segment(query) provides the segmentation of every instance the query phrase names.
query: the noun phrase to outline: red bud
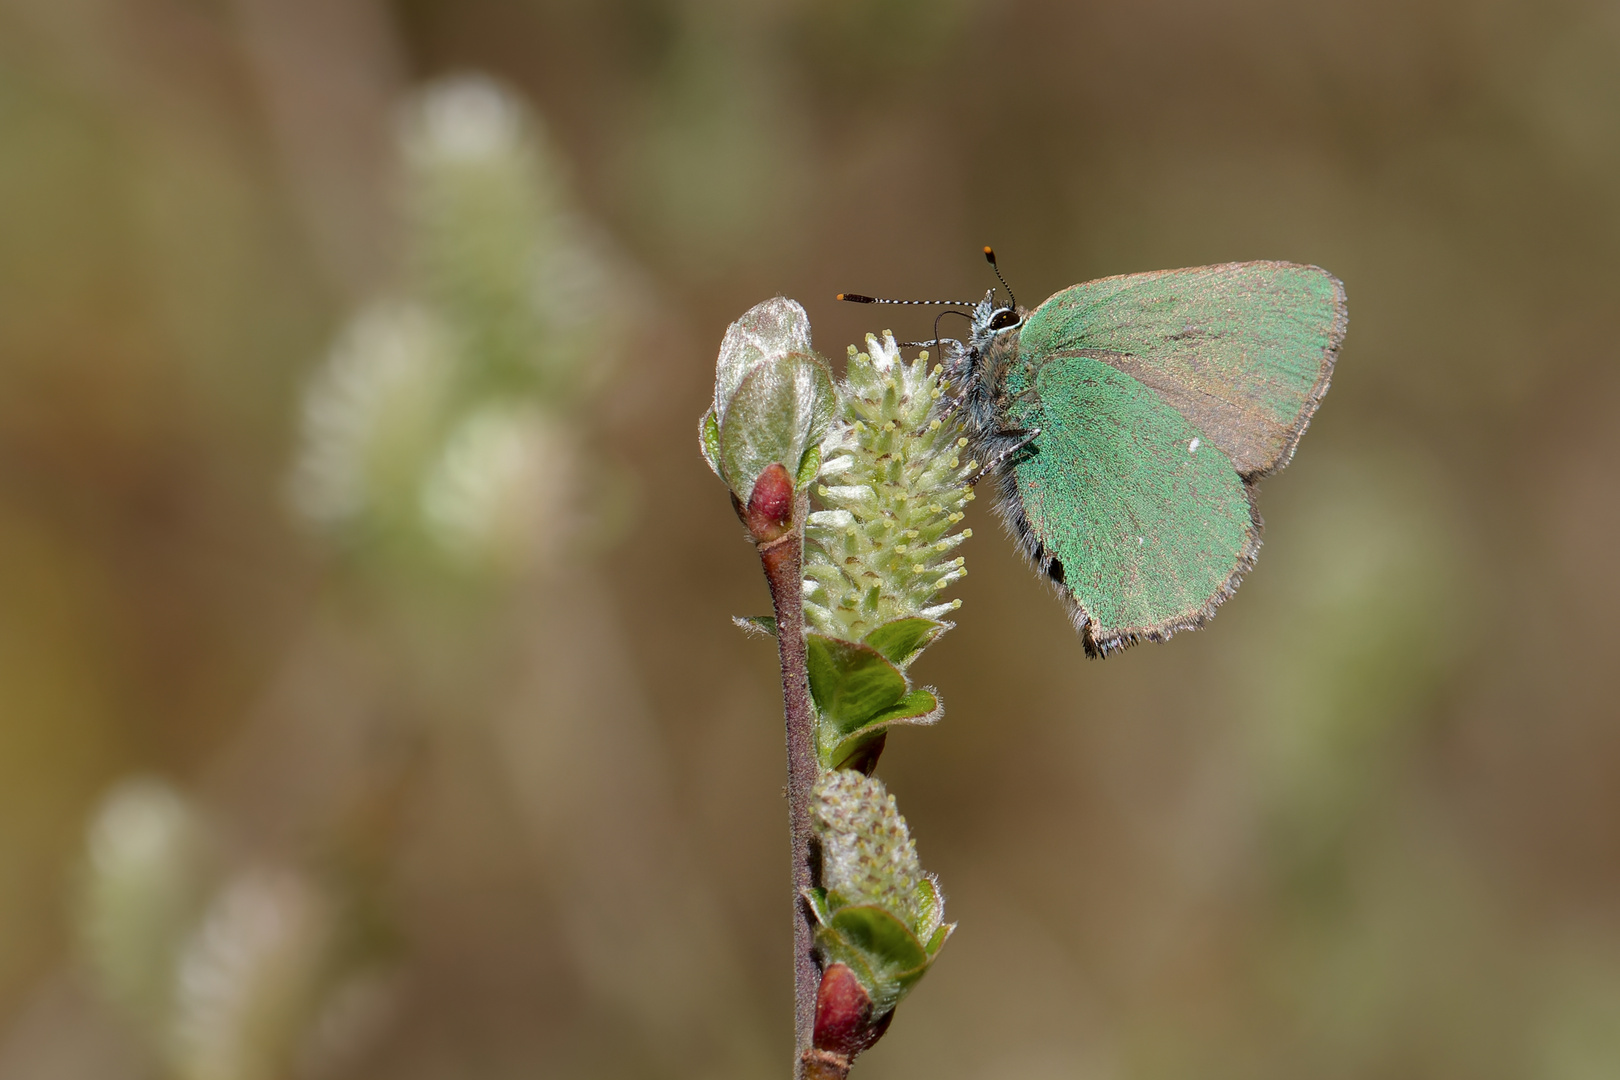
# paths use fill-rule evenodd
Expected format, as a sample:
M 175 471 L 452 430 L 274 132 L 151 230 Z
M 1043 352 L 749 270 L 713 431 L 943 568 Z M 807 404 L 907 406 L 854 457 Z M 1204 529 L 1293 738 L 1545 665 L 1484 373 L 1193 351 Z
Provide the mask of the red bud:
M 886 1030 L 893 1015 L 892 1010 L 873 1021 L 871 999 L 851 968 L 841 963 L 832 963 L 824 970 L 818 993 L 812 1044 L 816 1049 L 833 1053 L 849 1060 L 876 1043 Z
M 766 543 L 777 539 L 786 534 L 792 526 L 796 496 L 791 475 L 782 464 L 771 464 L 764 469 L 756 481 L 743 519 L 756 543 Z
M 871 1003 L 869 996 L 849 967 L 840 963 L 833 963 L 824 971 L 818 992 L 814 1031 L 814 1044 L 817 1048 L 850 1053 L 850 1045 L 870 1019 Z

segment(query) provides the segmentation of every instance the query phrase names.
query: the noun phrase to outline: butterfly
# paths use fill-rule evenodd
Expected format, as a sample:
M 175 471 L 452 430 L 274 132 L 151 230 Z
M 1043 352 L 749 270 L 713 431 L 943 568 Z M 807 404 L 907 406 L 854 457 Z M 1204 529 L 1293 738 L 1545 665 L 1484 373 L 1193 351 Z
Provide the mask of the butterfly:
M 1284 467 L 1326 392 L 1348 321 L 1343 283 L 1320 267 L 1275 261 L 1253 261 L 1110 277 L 1070 286 L 1031 310 L 999 302 L 994 288 L 973 307 L 967 342 L 939 339 L 947 376 L 957 389 L 971 448 L 995 482 L 997 509 L 1026 559 L 1058 589 L 1089 655 L 1102 656 L 1140 641 L 1158 641 L 1205 623 L 1255 563 L 1263 524 L 1254 499 L 1254 483 Z M 842 293 L 840 298 L 873 303 L 872 298 Z

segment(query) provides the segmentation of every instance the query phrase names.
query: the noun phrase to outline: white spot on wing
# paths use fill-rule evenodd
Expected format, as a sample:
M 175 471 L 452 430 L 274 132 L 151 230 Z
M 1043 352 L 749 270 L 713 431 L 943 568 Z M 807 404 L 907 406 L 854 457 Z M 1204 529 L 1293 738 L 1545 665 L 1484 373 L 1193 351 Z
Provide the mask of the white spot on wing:
M 1189 449 L 1190 454 L 1196 453 L 1201 444 L 1201 441 L 1197 436 L 1190 440 Z
M 1145 538 L 1139 535 L 1138 540 L 1139 547 L 1145 543 Z

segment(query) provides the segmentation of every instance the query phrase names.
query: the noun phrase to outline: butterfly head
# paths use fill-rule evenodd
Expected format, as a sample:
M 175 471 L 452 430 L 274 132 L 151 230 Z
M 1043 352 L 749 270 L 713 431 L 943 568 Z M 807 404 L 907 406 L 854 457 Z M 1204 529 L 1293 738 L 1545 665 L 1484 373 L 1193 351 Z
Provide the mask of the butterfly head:
M 993 289 L 974 307 L 969 342 L 969 352 L 975 354 L 982 354 L 995 339 L 1010 331 L 1015 331 L 1022 325 L 1025 312 L 1015 306 L 1000 304 Z

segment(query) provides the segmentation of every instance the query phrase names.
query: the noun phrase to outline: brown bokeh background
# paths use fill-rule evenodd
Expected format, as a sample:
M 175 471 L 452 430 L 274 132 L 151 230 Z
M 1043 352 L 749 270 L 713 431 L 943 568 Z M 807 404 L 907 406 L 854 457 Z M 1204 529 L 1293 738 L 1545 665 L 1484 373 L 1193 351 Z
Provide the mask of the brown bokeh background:
M 1346 281 L 1352 320 L 1333 389 L 1289 470 L 1262 485 L 1268 539 L 1255 573 L 1206 631 L 1088 663 L 1062 613 L 977 503 L 957 627 L 914 668 L 949 704 L 941 726 L 893 738 L 881 766 L 960 929 L 859 1074 L 895 1078 L 1592 1078 L 1620 1076 L 1620 469 L 1620 183 L 1620 13 L 1611 3 L 1432 0 L 1329 5 L 1242 0 L 1094 4 L 1041 0 L 0 0 L 0 1077 L 155 1077 L 177 1069 L 97 987 L 75 930 L 89 823 L 106 791 L 131 775 L 159 776 L 193 801 L 236 863 L 297 867 L 364 925 L 389 987 L 371 1035 L 325 1071 L 353 1077 L 749 1077 L 785 1071 L 790 1039 L 784 772 L 774 656 L 728 620 L 768 605 L 756 563 L 694 439 L 726 323 L 777 292 L 803 301 L 827 356 L 882 328 L 922 338 L 928 317 L 833 304 L 843 288 L 900 297 L 981 294 L 989 242 L 1025 304 L 1091 276 L 1250 258 L 1314 261 Z M 348 317 L 402 274 L 394 116 L 419 83 L 473 69 L 502 79 L 537 115 L 571 205 L 613 267 L 600 379 L 566 408 L 581 486 L 544 509 L 590 518 L 558 555 L 470 583 L 376 540 L 348 545 L 302 523 L 289 495 L 307 386 Z M 299 1067 L 179 1072 L 215 1080 L 321 1071 Z

